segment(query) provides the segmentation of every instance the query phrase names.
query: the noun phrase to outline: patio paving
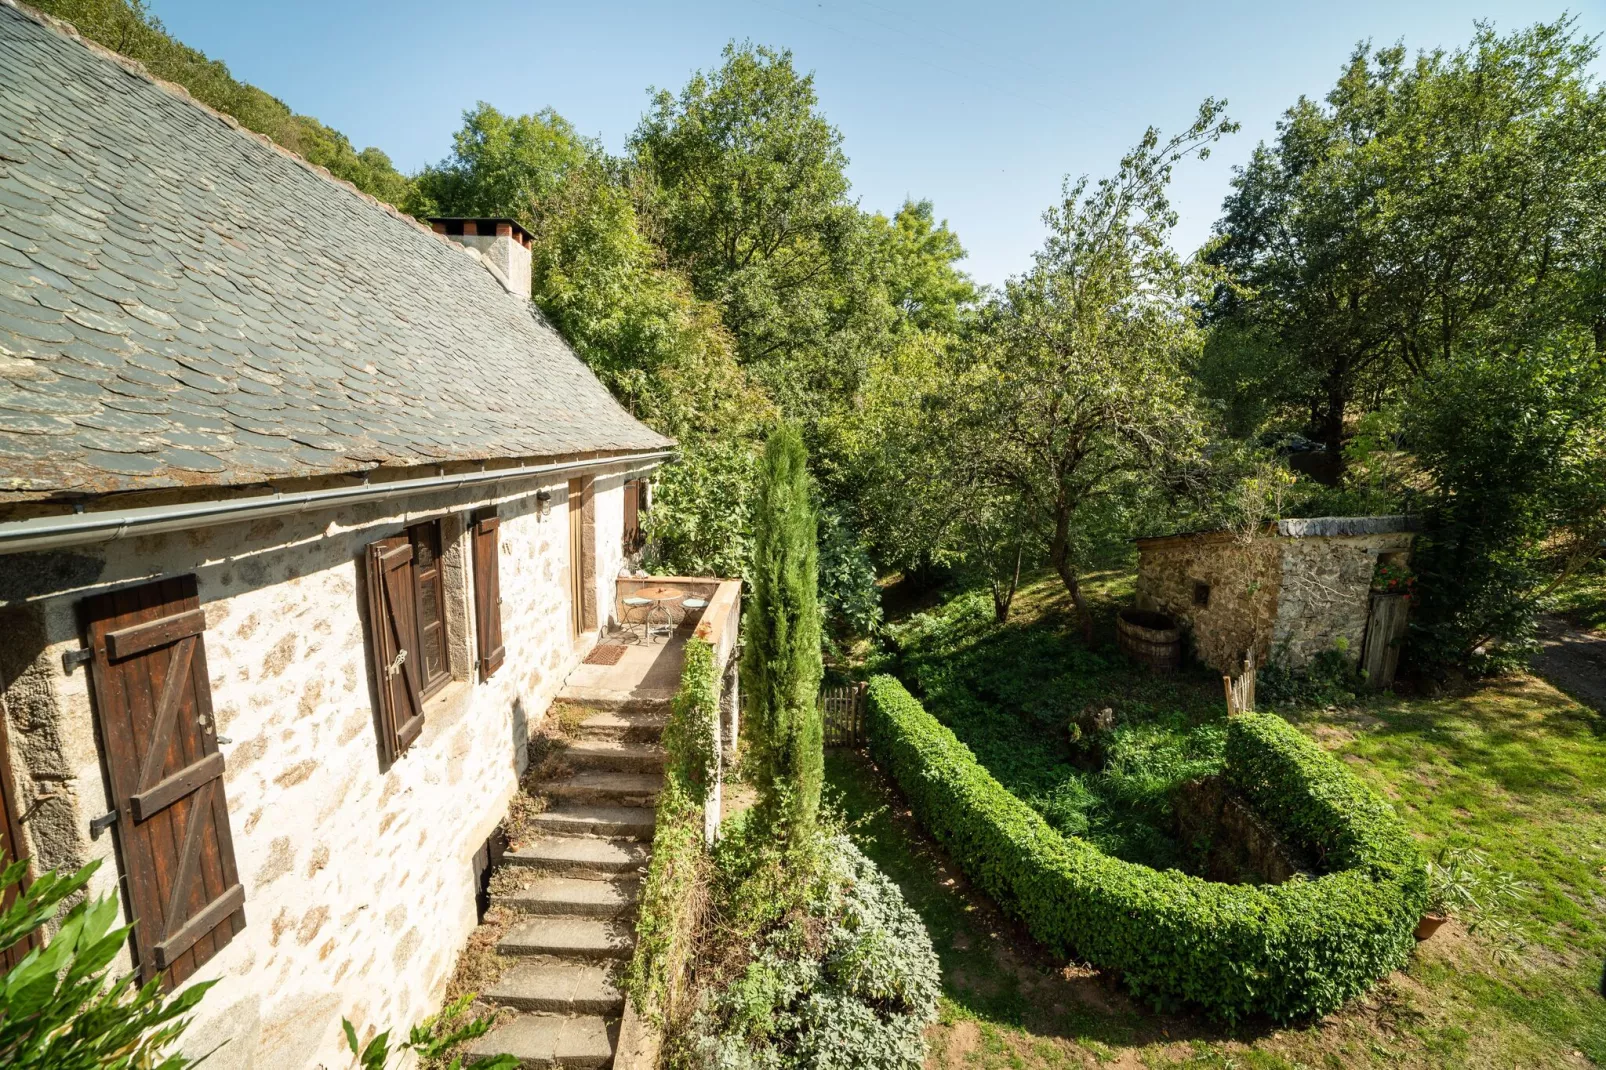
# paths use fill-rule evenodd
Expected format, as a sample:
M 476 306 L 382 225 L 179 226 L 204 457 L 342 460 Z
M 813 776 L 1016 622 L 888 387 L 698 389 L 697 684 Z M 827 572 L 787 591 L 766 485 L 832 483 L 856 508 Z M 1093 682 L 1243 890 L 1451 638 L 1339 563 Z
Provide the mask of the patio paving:
M 678 631 L 659 641 L 639 642 L 628 633 L 615 632 L 600 640 L 598 646 L 619 646 L 624 650 L 616 664 L 580 664 L 569 675 L 557 697 L 561 701 L 588 705 L 601 709 L 624 709 L 658 706 L 672 698 L 679 684 L 686 636 Z

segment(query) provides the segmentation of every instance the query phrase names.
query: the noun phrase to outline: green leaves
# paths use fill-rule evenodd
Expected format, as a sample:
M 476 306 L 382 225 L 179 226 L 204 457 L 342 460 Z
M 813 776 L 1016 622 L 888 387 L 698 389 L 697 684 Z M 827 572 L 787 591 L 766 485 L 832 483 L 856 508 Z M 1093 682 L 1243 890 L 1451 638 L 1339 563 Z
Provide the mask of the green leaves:
M 404 1065 L 410 1057 L 422 1065 L 437 1066 L 456 1048 L 487 1033 L 494 1022 L 492 1016 L 462 1021 L 475 997 L 475 993 L 466 993 L 444 1007 L 438 1014 L 411 1028 L 407 1040 L 392 1049 L 389 1029 L 381 1032 L 361 1046 L 355 1028 L 345 1017 L 340 1021 L 345 1038 L 359 1070 L 384 1070 L 388 1067 Z M 514 1055 L 500 1054 L 471 1064 L 479 1070 L 516 1070 L 521 1064 Z M 462 1054 L 457 1054 L 444 1064 L 444 1070 L 461 1070 L 465 1065 Z
M 170 999 L 164 996 L 159 979 L 136 989 L 132 973 L 112 983 L 106 973 L 125 945 L 130 928 L 114 926 L 119 911 L 114 897 L 81 900 L 62 917 L 58 928 L 43 946 L 33 948 L 0 981 L 0 1065 L 46 1070 L 181 1070 L 193 1061 L 169 1052 L 188 1024 L 185 1018 L 214 982 L 194 984 Z M 100 864 L 98 859 L 71 875 L 50 871 L 36 878 L 0 916 L 0 946 L 11 946 L 55 916 L 63 901 L 82 891 Z M 0 887 L 16 886 L 26 873 L 26 862 L 16 862 L 0 873 Z

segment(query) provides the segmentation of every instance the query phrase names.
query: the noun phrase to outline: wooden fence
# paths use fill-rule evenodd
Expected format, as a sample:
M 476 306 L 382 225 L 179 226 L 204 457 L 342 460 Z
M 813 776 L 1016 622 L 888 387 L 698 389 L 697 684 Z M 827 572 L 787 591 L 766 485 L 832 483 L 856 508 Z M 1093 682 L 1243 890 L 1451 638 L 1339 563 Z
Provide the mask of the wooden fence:
M 866 742 L 864 710 L 866 685 L 861 682 L 844 686 L 823 688 L 820 696 L 824 728 L 824 746 L 829 747 L 860 747 Z

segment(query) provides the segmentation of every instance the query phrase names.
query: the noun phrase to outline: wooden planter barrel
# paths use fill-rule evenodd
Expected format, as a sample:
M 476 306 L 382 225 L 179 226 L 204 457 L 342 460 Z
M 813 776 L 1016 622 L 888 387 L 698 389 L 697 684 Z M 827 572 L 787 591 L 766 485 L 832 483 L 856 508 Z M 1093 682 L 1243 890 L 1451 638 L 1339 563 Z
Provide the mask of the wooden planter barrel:
M 1117 619 L 1118 647 L 1128 656 L 1147 666 L 1151 672 L 1166 673 L 1177 671 L 1181 663 L 1181 633 L 1173 618 L 1160 613 L 1132 608 L 1120 610 Z

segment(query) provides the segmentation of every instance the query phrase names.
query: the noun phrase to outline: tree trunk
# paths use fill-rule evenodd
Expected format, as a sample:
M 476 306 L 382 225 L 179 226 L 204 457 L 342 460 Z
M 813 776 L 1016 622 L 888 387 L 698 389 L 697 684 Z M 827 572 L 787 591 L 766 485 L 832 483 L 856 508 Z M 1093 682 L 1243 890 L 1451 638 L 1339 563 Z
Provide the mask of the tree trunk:
M 1055 530 L 1050 549 L 1051 562 L 1071 597 L 1081 620 L 1084 643 L 1091 647 L 1093 639 L 1092 620 L 1080 590 L 1075 564 L 1070 560 L 1069 543 L 1069 506 L 1062 502 L 1056 504 Z
M 1006 587 L 997 576 L 990 577 L 991 589 L 995 613 L 995 623 L 1002 625 L 1007 622 L 1013 598 L 1017 590 L 1023 553 L 1023 544 L 1017 544 L 1013 570 Z

